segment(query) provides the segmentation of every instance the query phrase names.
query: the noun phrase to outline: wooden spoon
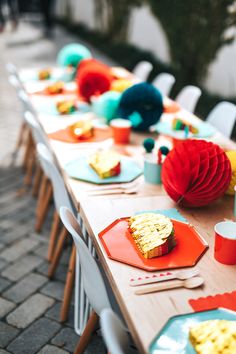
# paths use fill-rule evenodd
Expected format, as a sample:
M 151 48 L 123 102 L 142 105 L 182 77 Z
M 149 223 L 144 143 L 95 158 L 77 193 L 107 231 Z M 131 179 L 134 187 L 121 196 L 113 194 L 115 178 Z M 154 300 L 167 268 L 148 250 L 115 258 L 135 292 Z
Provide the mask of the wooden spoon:
M 188 289 L 195 288 L 200 286 L 204 283 L 204 279 L 201 277 L 194 277 L 189 279 L 182 281 L 184 280 L 177 280 L 169 282 L 163 283 L 158 284 L 154 286 L 146 287 L 142 289 L 135 291 L 136 296 L 137 295 L 140 295 L 155 292 L 162 291 L 164 290 L 177 288 L 181 287 L 188 288 Z

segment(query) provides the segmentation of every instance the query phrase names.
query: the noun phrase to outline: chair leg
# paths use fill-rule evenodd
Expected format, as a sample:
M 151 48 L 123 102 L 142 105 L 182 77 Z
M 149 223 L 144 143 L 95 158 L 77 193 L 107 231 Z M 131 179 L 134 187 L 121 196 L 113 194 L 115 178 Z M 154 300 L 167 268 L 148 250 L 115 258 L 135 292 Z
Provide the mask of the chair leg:
M 36 170 L 34 178 L 32 193 L 32 196 L 37 197 L 39 190 L 40 183 L 42 176 L 42 170 L 39 163 L 37 162 L 36 166 Z
M 63 227 L 59 236 L 56 247 L 51 263 L 49 267 L 48 273 L 48 277 L 51 279 L 54 275 L 58 264 L 62 253 L 65 242 L 66 239 L 65 239 L 68 233 L 67 229 L 64 227 Z
M 32 145 L 32 150 L 30 152 L 27 163 L 26 168 L 26 173 L 24 179 L 24 184 L 28 186 L 31 184 L 32 180 L 33 172 L 35 161 L 35 153 L 34 148 Z
M 23 163 L 23 167 L 26 168 L 28 159 L 33 145 L 33 140 L 32 135 L 30 131 L 28 131 L 26 142 L 25 153 L 24 152 Z
M 39 206 L 39 210 L 37 205 L 36 216 L 36 221 L 35 228 L 36 232 L 39 232 L 41 229 L 47 213 L 51 199 L 52 199 L 53 191 L 51 183 L 48 179 L 46 188 L 45 195 L 42 195 L 42 201 L 41 199 Z
M 73 289 L 75 277 L 75 273 L 76 253 L 76 249 L 74 244 L 73 243 L 72 250 L 69 265 L 67 273 L 66 281 L 64 291 L 64 295 L 62 304 L 61 308 L 60 317 L 61 322 L 63 322 L 67 320 L 71 298 Z
M 48 254 L 47 258 L 49 262 L 52 260 L 52 257 L 56 242 L 56 239 L 57 237 L 60 224 L 60 218 L 57 212 L 57 210 L 55 210 L 54 213 L 53 220 L 51 228 L 50 236 L 49 239 Z
M 95 311 L 92 311 L 84 331 L 79 341 L 75 350 L 74 354 L 83 354 L 88 345 L 89 342 L 93 332 L 98 322 L 99 317 L 96 313 Z

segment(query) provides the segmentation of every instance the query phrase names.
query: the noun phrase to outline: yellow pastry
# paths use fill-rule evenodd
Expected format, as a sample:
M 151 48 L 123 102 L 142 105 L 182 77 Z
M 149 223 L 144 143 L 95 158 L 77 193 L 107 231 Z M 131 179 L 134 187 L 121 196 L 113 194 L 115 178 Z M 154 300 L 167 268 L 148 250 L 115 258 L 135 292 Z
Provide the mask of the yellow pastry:
M 43 69 L 39 71 L 38 74 L 38 79 L 41 80 L 46 80 L 50 79 L 51 75 L 51 70 L 49 69 Z
M 183 120 L 178 118 L 174 118 L 172 122 L 172 129 L 176 131 L 183 130 L 185 130 L 186 127 L 188 127 L 190 133 L 194 134 L 198 134 L 199 132 L 198 128 L 187 122 Z
M 189 334 L 189 339 L 191 343 L 197 354 L 236 354 L 236 321 L 218 320 L 209 320 L 200 323 L 191 328 Z
M 68 114 L 73 113 L 76 109 L 77 108 L 75 102 L 72 100 L 64 100 L 66 101 L 61 101 L 57 102 L 56 107 L 59 113 L 63 115 L 64 114 Z
M 163 215 L 155 213 L 142 213 L 132 217 L 128 220 L 130 232 L 136 243 L 138 248 L 145 258 L 151 258 L 163 255 L 170 252 L 173 247 L 175 246 L 174 231 L 173 225 L 170 219 Z
M 73 124 L 70 128 L 73 135 L 80 140 L 87 139 L 93 136 L 93 126 L 91 122 L 92 121 L 78 121 L 77 123 Z
M 57 82 L 56 82 L 46 87 L 46 89 L 45 89 L 48 94 L 59 94 L 63 93 L 64 89 L 64 83 L 59 81 Z
M 120 174 L 121 170 L 120 155 L 112 151 L 99 151 L 89 157 L 88 163 L 95 171 L 99 176 L 101 178 L 108 178 Z

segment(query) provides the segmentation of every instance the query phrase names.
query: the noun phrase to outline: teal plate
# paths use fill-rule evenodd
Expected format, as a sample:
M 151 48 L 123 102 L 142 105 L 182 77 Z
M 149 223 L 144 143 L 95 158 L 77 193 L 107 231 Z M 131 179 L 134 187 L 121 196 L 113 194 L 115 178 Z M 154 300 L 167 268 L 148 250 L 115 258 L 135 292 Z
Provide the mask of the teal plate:
M 185 132 L 183 131 L 174 131 L 171 127 L 171 123 L 169 122 L 160 122 L 156 124 L 156 131 L 160 133 L 161 134 L 169 136 L 178 139 L 184 139 L 185 137 Z M 206 138 L 210 137 L 216 133 L 216 129 L 211 125 L 205 122 L 204 122 L 194 126 L 199 130 L 198 134 L 191 134 L 190 136 L 198 138 Z
M 62 116 L 73 115 L 80 113 L 86 113 L 90 111 L 91 109 L 91 108 L 87 103 L 81 102 L 77 102 L 78 106 L 78 109 L 71 113 L 63 114 L 63 115 L 58 112 L 56 108 L 56 103 L 54 102 L 49 101 L 49 102 L 40 102 L 35 102 L 35 107 L 36 111 L 42 114 L 57 116 L 64 117 Z
M 152 354 L 197 354 L 193 348 L 188 339 L 189 333 L 189 328 L 197 324 L 204 321 L 217 319 L 222 320 L 227 320 L 236 321 L 236 312 L 221 308 L 211 310 L 192 313 L 175 316 L 170 318 L 166 324 L 152 342 L 149 348 L 149 353 Z
M 93 169 L 89 165 L 87 161 L 89 157 L 81 157 L 81 158 L 73 161 L 69 163 L 64 167 L 66 171 L 70 177 L 88 182 L 96 184 L 124 183 L 129 182 L 135 179 L 142 174 L 142 170 L 133 159 L 126 157 L 121 157 L 121 172 L 119 175 L 115 176 L 109 178 L 101 179 Z

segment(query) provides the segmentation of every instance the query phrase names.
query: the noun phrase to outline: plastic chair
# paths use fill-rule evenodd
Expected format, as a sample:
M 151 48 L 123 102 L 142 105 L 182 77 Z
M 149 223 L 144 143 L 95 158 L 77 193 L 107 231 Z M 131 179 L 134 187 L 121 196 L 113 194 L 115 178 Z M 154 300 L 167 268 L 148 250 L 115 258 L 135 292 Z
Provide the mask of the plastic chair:
M 14 75 L 10 75 L 8 78 L 9 83 L 17 90 L 15 91 L 19 91 L 21 90 L 25 91 L 22 83 L 19 79 L 18 76 Z
M 146 81 L 149 75 L 153 68 L 153 66 L 150 62 L 146 61 L 141 61 L 134 67 L 133 71 L 132 71 L 134 75 L 142 81 Z
M 195 86 L 190 85 L 186 86 L 180 91 L 175 100 L 178 103 L 185 109 L 190 112 L 193 113 L 195 109 L 197 103 L 200 97 L 202 92 L 201 92 L 200 88 L 199 88 Z
M 104 282 L 104 281 L 96 261 L 89 250 L 83 239 L 83 234 L 80 226 L 78 222 L 74 216 L 68 208 L 62 207 L 60 211 L 60 216 L 63 223 L 73 238 L 76 248 L 77 255 L 77 259 L 81 267 L 82 280 L 85 292 L 91 305 L 93 310 L 92 310 L 91 314 L 74 353 L 77 354 L 83 353 L 87 346 L 97 323 L 100 315 L 103 310 L 107 308 L 111 308 L 111 304 L 108 295 Z
M 161 92 L 163 96 L 169 96 L 169 94 L 175 82 L 176 81 L 174 76 L 168 73 L 161 73 L 153 80 L 152 84 Z
M 236 105 L 232 103 L 225 101 L 218 103 L 211 111 L 208 115 L 206 119 L 206 121 L 212 125 L 217 129 L 224 135 L 230 138 L 231 135 L 236 121 Z
M 13 63 L 10 62 L 6 64 L 6 69 L 9 75 L 13 75 L 18 77 L 19 80 L 19 75 L 18 71 L 16 67 Z
M 102 335 L 105 342 L 107 348 L 110 354 L 125 354 L 129 353 L 129 339 L 128 334 L 123 324 L 117 315 L 109 308 L 102 310 L 100 317 L 100 320 Z

